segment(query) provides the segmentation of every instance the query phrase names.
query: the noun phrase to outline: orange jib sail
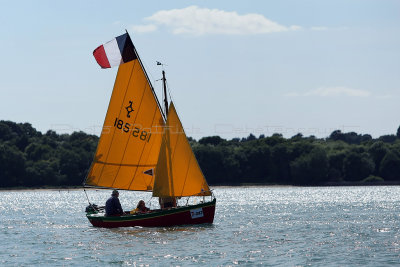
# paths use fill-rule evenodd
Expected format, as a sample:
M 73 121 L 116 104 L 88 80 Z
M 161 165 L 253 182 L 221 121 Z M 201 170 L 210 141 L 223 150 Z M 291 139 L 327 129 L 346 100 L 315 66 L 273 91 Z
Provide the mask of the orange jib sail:
M 187 138 L 174 106 L 172 102 L 169 109 L 168 116 L 164 132 L 160 151 L 159 158 L 155 172 L 155 179 L 153 192 L 153 196 L 158 197 L 163 197 L 200 196 L 206 196 L 211 195 L 209 187 L 200 168 L 193 152 Z
M 132 190 L 145 191 L 152 190 L 154 182 L 153 176 L 145 173 L 148 170 L 156 167 L 157 162 L 160 149 L 164 121 L 151 87 L 142 67 L 138 59 L 136 59 L 127 63 L 120 65 L 97 149 L 94 160 L 87 177 L 85 184 L 91 186 Z

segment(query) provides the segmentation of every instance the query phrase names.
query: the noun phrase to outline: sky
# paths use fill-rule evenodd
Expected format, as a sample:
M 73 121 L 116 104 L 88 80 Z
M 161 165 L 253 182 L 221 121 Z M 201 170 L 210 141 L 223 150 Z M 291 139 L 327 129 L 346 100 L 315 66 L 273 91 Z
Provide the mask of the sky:
M 51 129 L 59 133 L 78 131 L 99 135 L 101 130 L 118 68 L 100 69 L 91 54 L 96 47 L 128 31 L 157 93 L 161 95 L 161 67 L 156 65 L 156 61 L 164 62 L 169 90 L 187 134 L 195 138 L 218 135 L 224 138 L 245 137 L 251 134 L 269 136 L 277 132 L 288 138 L 300 132 L 305 136 L 328 137 L 333 130 L 371 134 L 374 138 L 388 134 L 395 134 L 400 123 L 400 0 L 291 0 L 269 1 L 264 0 L 176 1 L 5 1 L 1 1 L 0 30 L 0 120 L 27 122 L 43 133 Z

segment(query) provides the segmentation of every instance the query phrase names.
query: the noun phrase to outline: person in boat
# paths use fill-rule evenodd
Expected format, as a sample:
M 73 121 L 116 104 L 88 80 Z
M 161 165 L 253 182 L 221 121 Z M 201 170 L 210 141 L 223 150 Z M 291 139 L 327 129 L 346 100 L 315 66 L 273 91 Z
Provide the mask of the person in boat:
M 145 202 L 142 200 L 140 200 L 137 205 L 136 209 L 133 210 L 129 213 L 134 214 L 141 213 L 145 213 L 150 211 L 150 209 L 145 206 Z
M 116 216 L 121 215 L 123 214 L 123 210 L 118 197 L 119 197 L 119 193 L 117 190 L 113 190 L 111 196 L 106 202 L 105 208 L 106 214 L 106 216 Z
M 176 198 L 174 197 L 160 197 L 159 200 L 159 202 L 161 209 L 165 209 L 175 207 L 177 206 L 176 202 Z

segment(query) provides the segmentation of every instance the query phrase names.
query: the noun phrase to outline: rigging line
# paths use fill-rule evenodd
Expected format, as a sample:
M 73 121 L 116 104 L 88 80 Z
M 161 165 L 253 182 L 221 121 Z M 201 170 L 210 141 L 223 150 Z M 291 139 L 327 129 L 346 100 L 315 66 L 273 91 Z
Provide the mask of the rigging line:
M 177 109 L 177 104 L 175 102 L 171 92 L 172 91 L 169 86 L 168 80 L 166 78 L 166 85 L 168 92 L 169 98 L 170 96 L 170 101 L 174 103 L 175 109 L 178 117 L 179 119 L 179 115 Z M 186 132 L 185 132 L 184 127 L 181 122 L 182 127 L 183 131 L 186 137 Z
M 166 81 L 166 85 L 170 99 L 170 102 L 173 102 L 175 107 L 176 115 L 177 113 L 178 118 L 180 118 L 178 113 L 177 108 L 177 104 L 175 102 L 171 92 L 172 91 L 169 86 L 168 81 Z M 184 127 L 181 121 L 180 120 L 180 119 L 178 120 L 180 121 L 184 134 L 186 135 L 185 130 L 184 132 Z
M 152 195 L 149 200 L 146 202 L 149 203 L 149 210 L 151 207 L 151 203 L 152 205 L 151 201 L 153 197 Z
M 157 102 L 158 108 L 159 108 L 162 115 L 164 119 L 165 122 L 166 120 L 166 116 L 163 112 L 160 104 L 156 94 L 153 86 L 146 71 L 142 62 L 137 51 L 135 46 L 133 46 L 134 52 L 135 53 L 140 64 L 142 68 L 148 82 L 152 90 L 152 92 Z
M 83 189 L 89 204 L 90 206 L 91 204 L 86 191 L 87 190 Z
M 154 77 L 150 71 L 148 74 L 153 81 L 155 81 Z M 148 65 L 144 62 L 141 63 L 143 63 L 143 67 L 146 69 L 149 69 Z
M 175 102 L 173 99 L 170 87 L 169 86 L 168 81 L 166 81 L 166 84 L 169 96 L 172 102 Z

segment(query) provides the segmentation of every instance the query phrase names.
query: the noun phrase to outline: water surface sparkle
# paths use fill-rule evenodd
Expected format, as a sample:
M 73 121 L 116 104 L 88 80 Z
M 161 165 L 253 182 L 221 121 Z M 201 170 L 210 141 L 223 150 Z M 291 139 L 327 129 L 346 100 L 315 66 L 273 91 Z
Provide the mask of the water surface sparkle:
M 84 213 L 87 201 L 83 191 L 48 190 L 38 191 L 0 191 L 0 266 L 15 265 L 89 266 L 95 264 L 133 266 L 159 265 L 176 266 L 209 265 L 213 266 L 252 265 L 293 266 L 340 266 L 347 265 L 372 266 L 397 265 L 400 261 L 400 232 L 399 227 L 400 205 L 400 186 L 390 187 L 316 187 L 312 188 L 292 187 L 217 187 L 214 192 L 217 198 L 217 207 L 214 225 L 207 225 L 161 228 L 144 228 L 140 227 L 109 229 L 93 228 L 87 220 Z M 143 199 L 154 208 L 158 202 L 148 194 L 122 191 L 120 195 L 122 206 L 126 209 L 132 209 L 139 199 Z M 102 205 L 109 196 L 109 191 L 88 191 L 92 202 Z

